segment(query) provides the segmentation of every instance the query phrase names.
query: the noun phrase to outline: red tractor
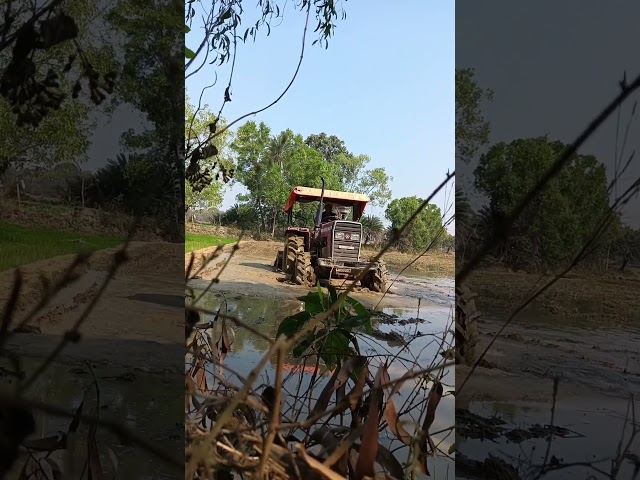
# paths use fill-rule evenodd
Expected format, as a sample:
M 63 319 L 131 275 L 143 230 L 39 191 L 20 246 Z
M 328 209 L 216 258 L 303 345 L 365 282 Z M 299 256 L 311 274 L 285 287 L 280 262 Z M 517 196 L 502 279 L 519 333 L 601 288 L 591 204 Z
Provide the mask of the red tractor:
M 369 200 L 368 196 L 362 194 L 325 190 L 325 182 L 322 178 L 322 189 L 303 187 L 295 187 L 291 192 L 285 207 L 288 217 L 288 225 L 285 233 L 284 248 L 278 252 L 274 267 L 288 275 L 296 283 L 300 285 L 315 286 L 318 279 L 355 279 L 370 263 L 361 259 L 361 249 L 363 233 L 362 225 L 359 221 Z M 308 203 L 319 201 L 314 228 L 291 226 L 293 208 L 296 203 Z M 375 263 L 361 282 L 361 286 L 375 292 L 385 292 L 387 288 L 387 271 L 383 261 Z M 353 220 L 347 220 L 351 212 Z

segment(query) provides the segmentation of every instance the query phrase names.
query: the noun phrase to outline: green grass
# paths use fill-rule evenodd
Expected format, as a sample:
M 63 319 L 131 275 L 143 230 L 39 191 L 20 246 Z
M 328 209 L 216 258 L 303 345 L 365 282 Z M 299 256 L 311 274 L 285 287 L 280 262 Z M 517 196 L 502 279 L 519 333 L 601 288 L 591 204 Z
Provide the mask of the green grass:
M 236 239 L 218 237 L 187 232 L 185 234 L 185 253 L 189 253 L 201 249 L 214 246 L 218 246 L 237 242 Z
M 41 260 L 47 259 L 62 255 L 100 250 L 117 246 L 123 243 L 123 239 L 112 238 L 59 231 L 33 229 L 14 225 L 0 224 L 0 271 L 4 271 Z

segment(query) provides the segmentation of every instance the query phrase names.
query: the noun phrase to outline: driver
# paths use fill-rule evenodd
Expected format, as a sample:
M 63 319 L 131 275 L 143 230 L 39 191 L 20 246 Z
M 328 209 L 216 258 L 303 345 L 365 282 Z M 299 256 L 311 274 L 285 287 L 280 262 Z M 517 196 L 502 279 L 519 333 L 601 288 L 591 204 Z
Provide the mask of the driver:
M 333 211 L 333 207 L 332 204 L 328 203 L 326 205 L 325 203 L 325 208 L 321 218 L 322 223 L 333 220 L 337 217 Z

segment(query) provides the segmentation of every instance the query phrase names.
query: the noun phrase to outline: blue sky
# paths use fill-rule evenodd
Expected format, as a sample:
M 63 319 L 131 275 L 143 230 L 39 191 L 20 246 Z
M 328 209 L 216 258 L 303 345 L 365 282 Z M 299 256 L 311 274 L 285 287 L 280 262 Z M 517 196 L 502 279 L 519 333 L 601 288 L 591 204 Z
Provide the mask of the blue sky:
M 640 42 L 640 29 L 636 28 L 640 14 L 640 2 L 619 2 L 606 5 L 597 0 L 582 0 L 576 9 L 577 2 L 538 1 L 533 9 L 527 2 L 502 2 L 488 0 L 484 2 L 466 2 L 464 8 L 458 8 L 456 20 L 456 63 L 459 68 L 474 67 L 480 87 L 494 90 L 494 100 L 486 105 L 484 112 L 492 127 L 491 143 L 544 135 L 568 143 L 572 142 L 585 127 L 619 92 L 619 83 L 625 71 L 630 81 L 640 73 L 637 47 Z M 615 113 L 586 143 L 579 153 L 595 155 L 605 166 L 611 182 L 615 172 L 616 118 Z M 640 123 L 636 117 L 630 126 L 623 164 L 640 146 Z M 640 198 L 635 197 L 623 211 L 623 220 L 635 228 L 640 227 Z M 640 175 L 640 164 L 636 157 L 619 182 L 619 192 L 626 190 Z M 473 171 L 477 161 L 468 166 L 460 165 L 457 171 L 458 184 L 466 187 L 473 178 Z M 640 101 L 640 95 L 636 93 L 621 109 L 621 133 L 625 129 L 635 101 Z
M 455 2 L 415 0 L 403 2 L 401 8 L 394 10 L 389 2 L 368 2 L 351 0 L 343 2 L 347 13 L 347 20 L 338 20 L 336 30 L 327 50 L 311 43 L 315 38 L 315 20 L 311 17 L 306 50 L 300 73 L 286 96 L 272 108 L 248 120 L 263 121 L 276 132 L 289 128 L 303 135 L 322 132 L 335 135 L 344 140 L 348 149 L 357 154 L 368 154 L 372 159 L 370 167 L 384 167 L 393 178 L 391 185 L 394 198 L 415 195 L 424 198 L 443 180 L 446 172 L 454 170 L 454 36 Z M 267 105 L 279 95 L 291 79 L 300 54 L 304 15 L 295 11 L 289 2 L 283 23 L 273 27 L 268 38 L 264 32 L 255 43 L 249 41 L 238 49 L 233 85 L 233 101 L 225 107 L 224 117 L 232 119 Z M 186 89 L 195 104 L 202 89 L 218 75 L 218 83 L 204 93 L 203 102 L 218 110 L 231 66 L 212 66 L 188 79 Z M 187 37 L 187 45 L 194 50 L 200 39 L 196 26 Z M 223 207 L 232 205 L 239 190 L 236 186 L 225 197 Z M 442 193 L 434 202 L 442 208 L 452 202 L 450 191 L 447 199 Z M 374 207 L 372 213 L 383 217 L 383 210 Z

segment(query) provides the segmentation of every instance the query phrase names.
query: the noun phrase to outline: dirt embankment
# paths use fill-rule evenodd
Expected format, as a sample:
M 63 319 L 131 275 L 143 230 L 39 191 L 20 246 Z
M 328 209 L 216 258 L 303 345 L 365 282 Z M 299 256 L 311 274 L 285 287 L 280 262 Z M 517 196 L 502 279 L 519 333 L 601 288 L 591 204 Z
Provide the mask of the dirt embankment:
M 82 338 L 79 344 L 66 351 L 66 358 L 76 356 L 76 360 L 87 357 L 109 364 L 120 364 L 131 360 L 136 366 L 141 355 L 158 371 L 165 371 L 170 357 L 181 349 L 184 338 L 184 272 L 182 263 L 183 245 L 160 242 L 132 242 L 127 252 L 128 260 L 117 270 L 88 315 L 84 314 L 96 299 L 107 278 L 107 274 L 117 248 L 96 252 L 87 263 L 76 269 L 77 279 L 51 297 L 45 306 L 32 315 L 34 308 L 43 297 L 45 284 L 54 285 L 63 278 L 63 273 L 74 261 L 75 255 L 62 256 L 21 267 L 21 286 L 10 329 L 16 332 L 7 345 L 12 351 L 35 357 L 46 356 L 64 334 L 83 318 L 80 329 Z M 0 272 L 0 305 L 6 305 L 16 284 L 14 271 Z M 180 355 L 174 355 L 173 367 Z
M 563 317 L 586 318 L 598 318 L 604 320 L 619 321 L 640 320 L 640 275 L 634 272 L 604 275 L 572 273 L 559 280 L 532 303 L 529 309 Z M 468 284 L 478 295 L 476 302 L 482 311 L 506 313 L 520 306 L 537 290 L 553 279 L 550 275 L 524 273 L 495 268 L 496 269 L 478 269 L 469 276 Z
M 4 223 L 42 230 L 59 230 L 91 235 L 102 235 L 115 238 L 126 237 L 133 223 L 133 217 L 120 213 L 88 208 L 71 207 L 63 205 L 53 205 L 29 202 L 24 202 L 18 207 L 17 203 L 9 200 L 4 200 L 0 212 L 0 224 Z M 150 219 L 143 219 L 135 236 L 136 240 L 143 241 L 162 241 L 159 227 Z

